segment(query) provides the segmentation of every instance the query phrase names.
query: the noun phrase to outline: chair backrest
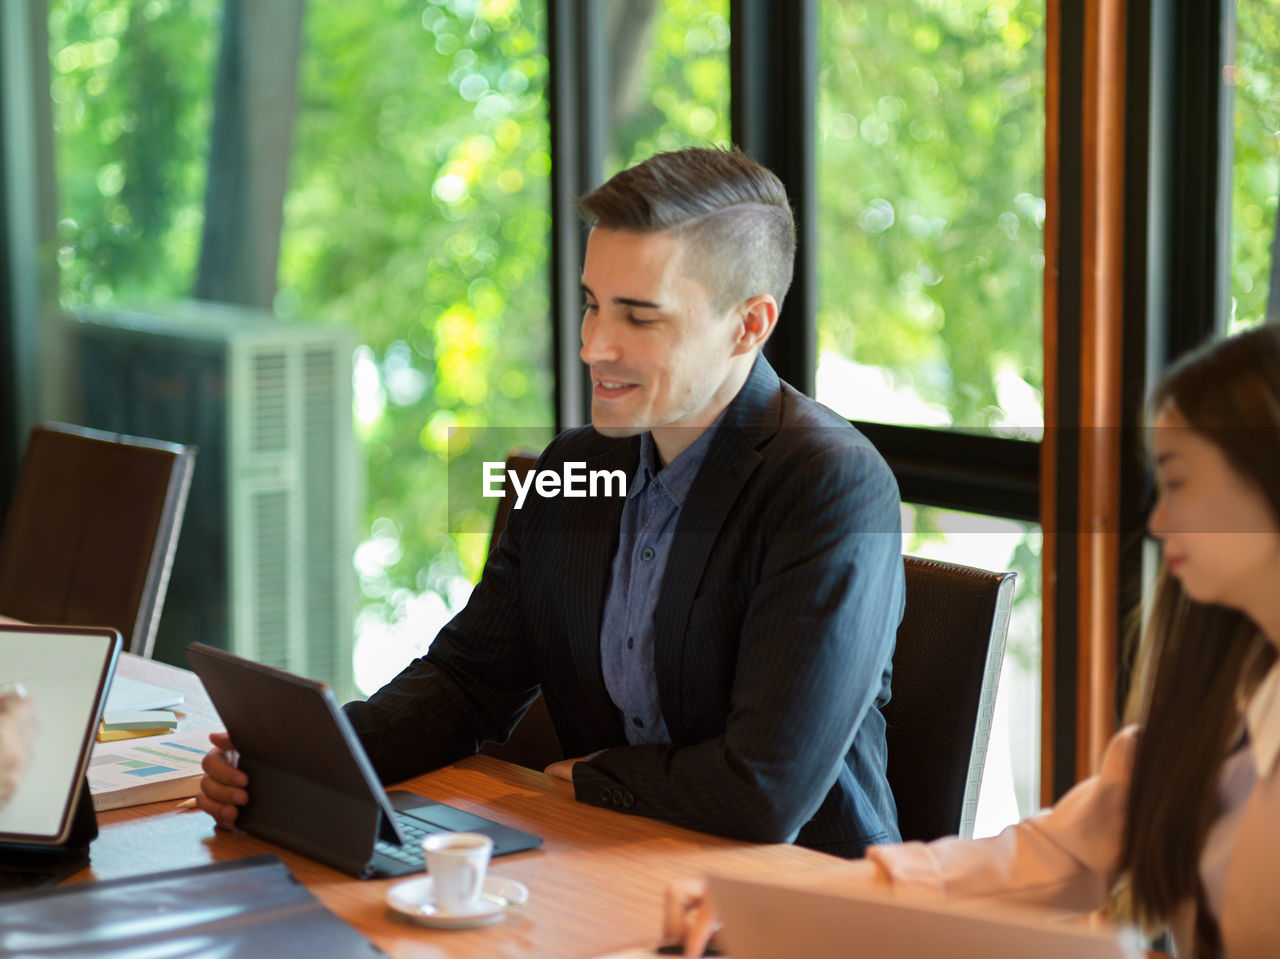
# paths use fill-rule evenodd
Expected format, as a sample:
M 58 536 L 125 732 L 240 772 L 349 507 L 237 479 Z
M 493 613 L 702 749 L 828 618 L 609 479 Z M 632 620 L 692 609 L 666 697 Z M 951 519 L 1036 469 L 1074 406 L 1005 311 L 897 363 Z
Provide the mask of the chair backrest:
M 147 657 L 151 655 L 190 484 L 196 448 L 55 423 L 43 423 L 31 431 L 0 537 L 0 614 L 33 623 L 110 626 L 121 632 L 126 650 Z
M 503 495 L 499 500 L 496 509 L 489 547 L 490 554 L 496 547 L 506 524 L 515 498 L 515 491 L 510 480 L 510 471 L 515 471 L 522 481 L 533 468 L 538 454 L 517 449 L 510 452 L 506 458 L 505 467 L 508 472 L 504 473 Z
M 888 777 L 897 805 L 902 839 L 928 841 L 948 834 L 971 838 L 1016 579 L 1014 572 L 995 572 L 905 556 L 906 600 L 893 661 L 892 698 L 883 711 L 887 723 Z
M 539 770 L 563 757 L 543 696 L 539 693 L 505 743 L 489 742 L 480 747 L 482 754 Z M 490 544 L 490 553 L 496 547 L 506 523 L 515 498 L 513 486 L 509 479 L 503 486 L 504 492 L 497 506 Z M 507 457 L 505 469 L 516 472 L 522 479 L 533 469 L 537 455 L 528 451 L 514 450 Z

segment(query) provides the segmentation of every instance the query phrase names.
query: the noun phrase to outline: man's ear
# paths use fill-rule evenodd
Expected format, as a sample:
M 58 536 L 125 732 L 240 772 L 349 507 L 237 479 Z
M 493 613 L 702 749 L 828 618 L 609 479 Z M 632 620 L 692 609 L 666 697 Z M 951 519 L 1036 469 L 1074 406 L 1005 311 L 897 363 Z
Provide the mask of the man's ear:
M 778 316 L 778 306 L 771 294 L 759 294 L 743 302 L 736 311 L 737 327 L 733 355 L 739 355 L 761 347 L 771 334 L 776 324 Z

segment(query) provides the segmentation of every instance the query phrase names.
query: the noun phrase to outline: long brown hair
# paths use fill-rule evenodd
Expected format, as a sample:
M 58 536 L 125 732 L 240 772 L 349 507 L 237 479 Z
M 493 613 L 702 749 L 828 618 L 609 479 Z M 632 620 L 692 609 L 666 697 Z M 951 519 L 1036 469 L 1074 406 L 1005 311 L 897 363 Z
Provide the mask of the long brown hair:
M 1168 923 L 1179 903 L 1191 896 L 1202 903 L 1197 864 L 1216 810 L 1219 767 L 1239 737 L 1241 695 L 1251 691 L 1276 659 L 1276 651 L 1249 617 L 1235 609 L 1192 601 L 1162 562 L 1139 650 L 1127 717 L 1143 725 L 1136 749 L 1121 864 L 1133 916 L 1146 927 Z M 1280 325 L 1258 328 L 1209 346 L 1178 363 L 1159 384 L 1149 402 L 1151 414 L 1173 407 L 1199 435 L 1214 443 L 1239 475 L 1257 487 L 1280 524 Z M 1196 930 L 1196 955 L 1201 959 L 1221 954 L 1216 928 L 1201 908 Z

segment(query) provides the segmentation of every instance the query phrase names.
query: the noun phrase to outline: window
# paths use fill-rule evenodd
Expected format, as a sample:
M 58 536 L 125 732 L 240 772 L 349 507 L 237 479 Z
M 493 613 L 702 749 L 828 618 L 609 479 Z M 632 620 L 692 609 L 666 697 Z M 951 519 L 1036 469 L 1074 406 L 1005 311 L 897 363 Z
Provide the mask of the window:
M 361 592 L 355 655 L 356 683 L 365 693 L 376 689 L 423 649 L 470 591 L 486 556 L 494 500 L 482 498 L 479 461 L 503 459 L 512 445 L 540 449 L 553 435 L 547 252 L 550 157 L 544 94 L 547 72 L 542 4 L 434 2 L 414 5 L 311 3 L 307 8 L 294 148 L 281 254 L 278 311 L 311 320 L 352 325 L 361 333 L 355 372 L 357 424 L 366 460 L 366 526 L 355 559 Z
M 473 427 L 504 446 L 464 453 L 501 460 L 508 445 L 540 447 L 550 439 L 554 422 L 547 266 L 550 150 L 546 109 L 545 4 L 443 0 L 412 5 L 318 2 L 305 5 L 294 132 L 278 267 L 277 314 L 301 323 L 340 324 L 357 330 L 355 415 L 363 450 L 367 496 L 356 563 L 361 591 L 357 683 L 368 691 L 395 671 L 465 597 L 483 562 L 493 502 L 482 498 L 480 483 L 449 488 L 450 428 Z M 60 202 L 59 258 L 62 305 L 151 302 L 190 296 L 199 259 L 223 0 L 51 0 L 49 22 Z
M 729 141 L 729 45 L 728 0 L 668 0 L 662 3 L 614 3 L 606 5 L 606 26 L 610 40 L 609 152 L 605 160 L 605 178 L 655 153 L 687 146 L 726 145 Z
M 306 9 L 275 309 L 299 322 L 344 324 L 359 330 L 355 413 L 364 449 L 367 502 L 356 564 L 362 595 L 359 686 L 371 690 L 425 644 L 468 594 L 484 559 L 493 504 L 481 496 L 479 461 L 502 459 L 511 445 L 540 449 L 550 438 L 560 399 L 579 385 L 571 364 L 552 372 L 553 332 L 570 360 L 576 347 L 574 266 L 549 280 L 553 231 L 551 142 L 547 111 L 552 67 L 603 69 L 604 109 L 593 103 L 567 124 L 576 154 L 558 172 L 581 166 L 606 176 L 656 150 L 729 141 L 730 92 L 759 59 L 730 64 L 730 23 L 752 22 L 777 38 L 762 114 L 787 115 L 788 81 L 812 65 L 796 35 L 772 28 L 798 15 L 787 6 L 724 0 L 649 0 L 587 5 L 491 0 L 423 0 L 415 5 L 314 1 Z M 1046 0 L 824 0 L 817 9 L 817 103 L 814 135 L 789 139 L 816 147 L 816 222 L 805 238 L 817 241 L 817 397 L 852 419 L 870 421 L 915 446 L 893 466 L 916 457 L 914 501 L 929 500 L 919 485 L 949 486 L 939 501 L 958 509 L 1034 516 L 1035 470 L 1022 469 L 1024 503 L 1015 511 L 1000 492 L 978 501 L 972 462 L 1003 470 L 982 452 L 1003 444 L 1033 458 L 1042 416 L 1041 322 Z M 59 255 L 66 304 L 186 295 L 198 259 L 222 0 L 49 0 L 63 216 Z M 908 506 L 907 550 L 985 566 L 1019 568 L 1019 616 L 1035 618 L 1037 527 L 987 515 L 974 536 L 953 530 L 954 511 Z M 1007 662 L 1037 669 L 1039 634 L 1016 625 Z M 1011 760 L 1018 810 L 1035 805 L 1034 760 Z M 556 34 L 556 61 L 548 53 L 548 16 L 573 21 Z M 574 182 L 557 199 L 596 184 Z M 605 41 L 582 44 L 579 27 Z
M 953 426 L 1037 438 L 1042 424 L 1042 350 L 1044 103 L 1044 2 L 881 2 L 826 2 L 820 6 L 817 141 L 819 216 L 818 398 L 851 419 L 923 426 Z
M 1235 56 L 1233 64 L 1229 55 L 1224 77 L 1234 95 L 1233 139 L 1231 156 L 1230 309 L 1229 328 L 1233 331 L 1280 318 L 1280 308 L 1275 241 L 1278 228 L 1277 192 L 1280 187 L 1280 17 L 1274 4 L 1259 0 L 1238 0 L 1236 7 Z
M 214 73 L 222 0 L 139 4 L 114 0 L 50 0 L 48 19 L 59 216 L 58 231 L 59 300 L 64 307 L 187 295 L 193 282 L 201 232 Z

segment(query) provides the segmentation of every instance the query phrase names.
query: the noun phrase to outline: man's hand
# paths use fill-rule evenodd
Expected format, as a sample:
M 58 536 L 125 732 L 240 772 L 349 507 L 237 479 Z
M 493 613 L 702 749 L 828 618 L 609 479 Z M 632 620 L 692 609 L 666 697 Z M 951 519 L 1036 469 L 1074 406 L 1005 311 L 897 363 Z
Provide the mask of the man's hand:
M 0 808 L 4 805 L 16 790 L 28 760 L 32 741 L 36 731 L 34 703 L 18 686 L 18 690 L 0 695 Z
M 662 937 L 664 942 L 683 942 L 685 957 L 702 957 L 712 936 L 720 925 L 707 895 L 706 882 L 700 879 L 681 879 L 668 886 L 665 895 Z
M 572 772 L 574 765 L 590 757 L 576 757 L 578 758 L 560 760 L 546 767 L 544 771 L 547 776 L 572 783 Z
M 546 767 L 544 771 L 548 776 L 572 783 L 572 770 L 577 763 L 591 760 L 606 750 L 601 749 L 584 756 L 559 761 Z
M 204 772 L 196 802 L 199 808 L 211 815 L 219 828 L 232 829 L 238 814 L 238 808 L 248 803 L 248 776 L 234 765 L 237 758 L 229 736 L 225 733 L 210 733 L 210 740 L 215 748 L 206 754 L 202 762 Z

